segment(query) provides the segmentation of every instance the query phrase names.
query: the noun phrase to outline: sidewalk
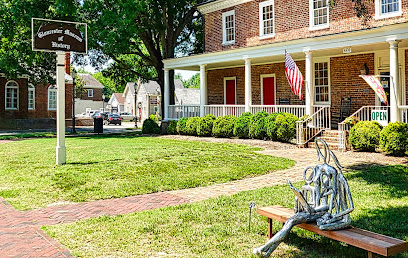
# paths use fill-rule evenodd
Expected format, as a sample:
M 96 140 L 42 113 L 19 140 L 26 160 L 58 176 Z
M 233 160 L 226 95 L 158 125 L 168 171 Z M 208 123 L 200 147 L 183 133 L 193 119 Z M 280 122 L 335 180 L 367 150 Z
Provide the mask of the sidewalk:
M 246 191 L 286 183 L 286 177 L 293 182 L 302 180 L 303 171 L 306 166 L 318 163 L 315 150 L 294 148 L 285 145 L 279 146 L 269 142 L 271 148 L 259 152 L 268 155 L 289 158 L 296 161 L 295 166 L 289 169 L 278 171 L 264 175 L 210 186 L 164 192 L 113 199 L 93 201 L 90 202 L 49 207 L 25 212 L 17 211 L 2 199 L 0 206 L 0 256 L 43 257 L 71 257 L 70 253 L 57 242 L 49 237 L 39 228 L 43 225 L 51 225 L 62 223 L 74 222 L 78 220 L 106 215 L 115 215 L 124 214 L 199 201 L 224 195 L 232 195 L 242 191 Z M 385 165 L 394 164 L 408 164 L 408 158 L 389 157 L 378 153 L 361 153 L 349 152 L 343 153 L 335 152 L 345 171 L 351 167 L 368 163 Z M 229 142 L 234 142 L 230 139 L 223 139 L 188 137 L 177 137 L 186 140 Z M 244 144 L 264 145 L 265 141 L 244 140 Z M 173 136 L 163 136 L 168 138 Z M 243 140 L 238 140 L 241 144 Z

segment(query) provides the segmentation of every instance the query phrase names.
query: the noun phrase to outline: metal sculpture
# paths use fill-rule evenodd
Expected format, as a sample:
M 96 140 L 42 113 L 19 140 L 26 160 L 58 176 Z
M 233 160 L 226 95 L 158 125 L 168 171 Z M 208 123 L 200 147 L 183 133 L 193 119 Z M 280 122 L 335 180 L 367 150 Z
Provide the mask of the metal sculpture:
M 316 222 L 321 230 L 337 230 L 349 227 L 351 222 L 350 215 L 354 208 L 351 193 L 347 181 L 342 172 L 342 168 L 336 156 L 328 147 L 326 142 L 319 138 L 315 140 L 318 159 L 322 158 L 324 163 L 320 165 L 306 167 L 304 171 L 303 176 L 305 183 L 300 190 L 295 188 L 287 178 L 288 184 L 295 194 L 295 204 L 294 208 L 295 214 L 288 219 L 280 231 L 275 234 L 266 244 L 253 250 L 253 253 L 261 257 L 269 257 L 277 247 L 288 235 L 293 226 L 304 223 Z M 329 164 L 331 158 L 333 159 L 337 169 Z M 318 141 L 323 144 L 324 155 L 319 146 Z M 308 171 L 311 171 L 309 176 L 307 176 Z

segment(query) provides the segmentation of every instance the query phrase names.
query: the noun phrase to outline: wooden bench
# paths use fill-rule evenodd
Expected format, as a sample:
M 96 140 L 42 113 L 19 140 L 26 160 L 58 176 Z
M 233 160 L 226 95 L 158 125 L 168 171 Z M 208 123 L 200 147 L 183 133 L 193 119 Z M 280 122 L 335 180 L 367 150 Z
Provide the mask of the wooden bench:
M 408 250 L 408 242 L 368 231 L 356 228 L 352 228 L 334 231 L 321 231 L 315 223 L 304 223 L 296 226 L 298 227 L 318 234 L 324 236 L 368 251 L 368 258 L 373 257 L 377 254 L 388 256 Z M 294 210 L 277 205 L 275 206 L 264 207 L 256 209 L 259 214 L 268 218 L 268 234 L 270 238 L 273 236 L 272 225 L 273 220 L 276 220 L 285 223 L 290 216 L 294 214 Z

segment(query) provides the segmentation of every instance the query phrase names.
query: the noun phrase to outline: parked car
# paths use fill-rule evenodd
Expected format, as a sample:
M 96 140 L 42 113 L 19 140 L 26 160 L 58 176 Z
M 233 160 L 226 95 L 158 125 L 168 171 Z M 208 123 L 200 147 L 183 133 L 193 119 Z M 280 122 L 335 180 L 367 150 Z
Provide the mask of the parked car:
M 123 118 L 117 114 L 113 114 L 109 113 L 104 121 L 104 122 L 106 125 L 115 124 L 121 125 Z
M 106 119 L 107 119 L 109 112 L 97 111 L 92 115 L 92 118 L 101 118 L 105 120 Z
M 136 117 L 131 114 L 127 112 L 121 112 L 120 115 L 123 119 L 124 120 L 134 121 L 135 118 Z

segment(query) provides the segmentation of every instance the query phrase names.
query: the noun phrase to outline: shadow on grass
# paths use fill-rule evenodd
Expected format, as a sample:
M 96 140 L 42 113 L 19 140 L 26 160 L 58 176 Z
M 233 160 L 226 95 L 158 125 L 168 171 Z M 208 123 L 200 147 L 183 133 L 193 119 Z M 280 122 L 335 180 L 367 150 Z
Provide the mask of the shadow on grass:
M 95 161 L 79 162 L 68 162 L 65 164 L 70 165 L 89 165 L 102 163 L 111 162 L 120 161 L 124 159 L 111 159 L 109 160 Z
M 403 165 L 396 165 L 384 166 L 384 165 L 369 163 L 371 164 L 365 164 L 353 166 L 347 168 L 354 170 L 346 175 L 348 179 L 361 178 L 369 184 L 380 184 L 387 189 L 388 194 L 396 198 L 400 198 L 408 195 L 408 167 Z

